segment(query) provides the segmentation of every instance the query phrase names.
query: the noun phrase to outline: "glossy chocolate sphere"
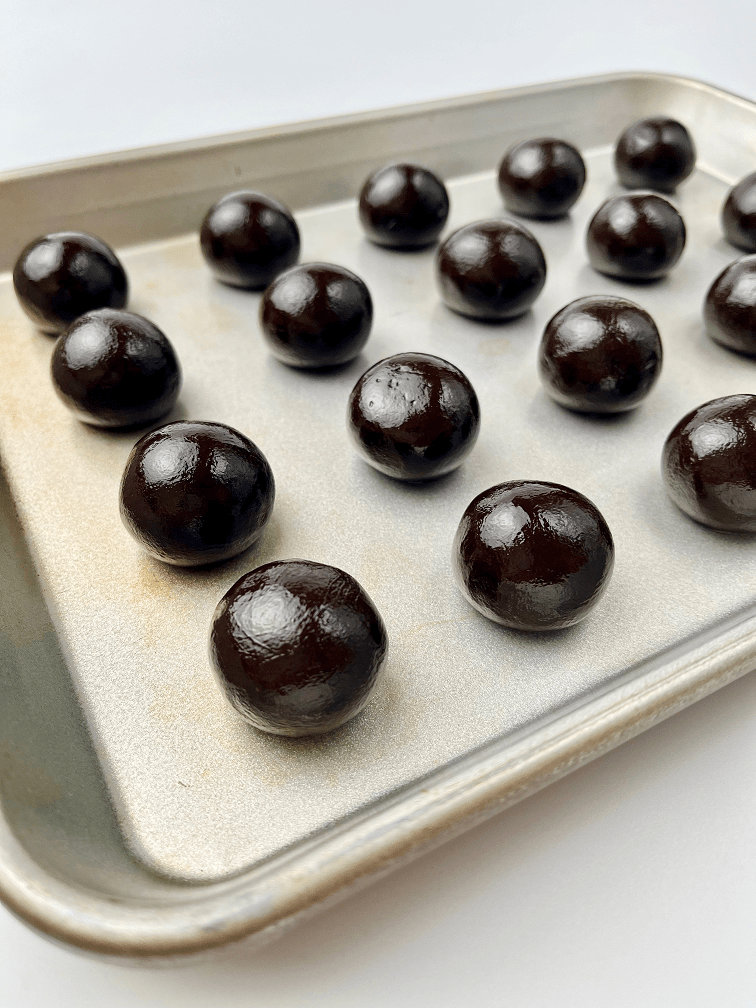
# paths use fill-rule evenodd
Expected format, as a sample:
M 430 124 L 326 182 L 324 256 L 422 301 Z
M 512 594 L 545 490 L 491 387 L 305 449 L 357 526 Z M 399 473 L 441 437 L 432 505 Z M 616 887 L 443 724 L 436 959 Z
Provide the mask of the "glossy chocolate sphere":
M 756 252 L 756 171 L 741 180 L 729 192 L 722 210 L 721 221 L 725 236 L 730 243 L 748 252 Z
M 662 345 L 656 325 L 650 315 L 639 306 L 622 298 L 607 295 L 578 298 L 556 313 L 546 326 L 540 347 L 539 362 L 540 376 L 548 393 L 561 405 L 580 412 L 610 414 L 632 409 L 647 395 L 659 375 L 662 361 Z
M 585 164 L 579 151 L 569 143 L 551 138 L 532 139 L 516 145 L 507 151 L 499 166 L 498 183 L 502 197 L 508 210 L 533 218 L 552 219 L 566 215 L 579 197 L 585 184 L 586 174 Z
M 756 532 L 756 395 L 742 394 L 715 399 L 691 411 L 679 421 L 665 441 L 662 458 L 662 474 L 669 495 L 677 506 L 696 521 L 713 528 L 730 532 Z
M 364 282 L 356 275 L 344 267 L 321 263 L 309 263 L 293 267 L 278 276 L 267 288 L 261 300 L 260 311 L 261 328 L 273 354 L 285 364 L 302 368 L 329 367 L 345 363 L 353 359 L 365 345 L 372 327 L 373 311 L 371 296 Z
M 677 263 L 685 246 L 686 230 L 682 217 L 667 199 L 651 193 L 633 193 L 610 198 L 599 208 L 590 223 L 587 235 L 587 250 L 591 265 L 599 272 L 622 279 L 639 280 L 651 280 L 663 277 Z
M 121 516 L 127 528 L 148 553 L 163 561 L 180 566 L 196 566 L 228 559 L 250 546 L 259 536 L 271 514 L 274 498 L 274 480 L 269 464 L 257 446 L 237 431 L 221 423 L 193 421 L 171 423 L 145 435 L 135 446 L 128 459 L 121 483 Z
M 678 185 L 691 174 L 695 165 L 696 153 L 692 139 L 686 127 L 677 121 L 666 117 L 652 117 L 635 122 L 624 131 L 617 142 L 614 159 L 616 172 L 620 182 L 628 188 L 639 189 L 648 188 L 667 193 L 673 192 Z
M 27 245 L 18 257 L 13 270 L 13 283 L 20 305 L 32 321 L 45 332 L 58 335 L 83 314 L 99 308 L 124 308 L 127 299 L 128 283 L 124 269 L 114 252 L 101 240 L 88 234 L 73 232 L 60 232 L 41 237 Z
M 749 356 L 756 356 L 756 255 L 749 255 L 736 260 L 725 268 L 714 281 L 708 291 L 704 303 L 704 321 L 707 332 L 712 339 L 728 348 Z
M 217 279 L 230 285 L 256 290 L 264 288 L 281 272 L 296 263 L 299 256 L 300 240 L 298 227 L 290 211 L 280 202 L 266 195 L 252 191 L 240 191 L 226 194 L 208 210 L 201 227 L 200 240 L 203 256 Z
M 540 245 L 529 231 L 511 221 L 499 220 L 486 220 L 465 225 L 450 235 L 439 249 L 437 260 L 437 275 L 443 301 L 451 309 L 463 315 L 486 321 L 496 321 L 515 318 L 529 309 L 543 288 L 546 276 L 546 263 Z
M 467 377 L 449 362 L 434 356 L 418 353 L 402 353 L 379 362 L 362 375 L 351 393 L 348 410 L 348 428 L 355 445 L 367 462 L 385 474 L 401 480 L 420 481 L 439 477 L 457 468 L 471 450 L 478 435 L 480 414 L 477 397 Z
M 51 374 L 56 391 L 67 407 L 83 422 L 101 427 L 118 428 L 147 425 L 168 413 L 176 402 L 180 385 L 180 369 L 172 344 L 155 325 L 139 315 L 113 309 L 97 309 L 78 318 L 57 342 L 51 358 Z
M 553 630 L 571 626 L 583 619 L 605 591 L 613 566 L 614 550 L 611 532 L 599 511 L 585 496 L 565 486 L 537 481 L 516 481 L 497 485 L 476 496 L 464 513 L 454 540 L 453 561 L 456 581 L 465 598 L 486 617 L 505 626 L 528 631 Z
M 338 568 L 310 561 L 291 559 L 266 564 L 243 576 L 223 597 L 214 614 L 210 642 L 211 660 L 229 701 L 246 720 L 259 729 L 279 735 L 304 736 L 332 731 L 356 715 L 368 700 L 387 656 L 388 640 L 384 623 L 365 591 L 353 577 Z
M 434 243 L 445 225 L 449 211 L 449 198 L 443 182 L 428 169 L 412 164 L 389 164 L 379 169 L 369 176 L 362 188 L 359 201 L 359 218 L 368 238 L 379 245 L 399 249 L 421 248 Z

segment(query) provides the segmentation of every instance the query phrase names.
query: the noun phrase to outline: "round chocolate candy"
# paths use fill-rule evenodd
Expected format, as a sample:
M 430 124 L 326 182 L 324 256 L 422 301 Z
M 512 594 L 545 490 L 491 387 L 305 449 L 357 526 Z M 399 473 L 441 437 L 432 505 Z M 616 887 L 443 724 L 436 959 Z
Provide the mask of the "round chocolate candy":
M 479 320 L 497 321 L 515 318 L 529 309 L 543 288 L 546 277 L 546 263 L 540 246 L 534 236 L 522 226 L 506 220 L 486 220 L 465 225 L 451 234 L 440 247 L 437 258 L 437 275 L 443 301 L 454 311 Z
M 730 243 L 748 252 L 756 252 L 756 171 L 741 180 L 729 192 L 722 210 L 721 221 L 725 236 Z
M 257 446 L 237 431 L 221 423 L 193 421 L 170 423 L 147 434 L 136 444 L 128 459 L 121 483 L 120 498 L 121 516 L 126 527 L 148 553 L 165 562 L 181 566 L 196 566 L 228 559 L 250 546 L 260 535 L 271 514 L 274 498 L 274 480 L 269 464 Z
M 443 476 L 458 467 L 473 447 L 478 434 L 480 419 L 478 399 L 467 377 L 449 362 L 437 357 L 420 353 L 403 353 L 380 361 L 363 374 L 351 393 L 348 409 L 348 428 L 354 444 L 367 462 L 386 475 L 405 481 L 421 481 Z
M 128 281 L 122 265 L 110 247 L 94 236 L 76 232 L 59 232 L 36 239 L 24 248 L 13 267 L 13 283 L 20 305 L 31 320 L 44 332 L 58 335 L 83 314 L 99 308 L 124 308 L 127 299 Z
M 422 248 L 435 242 L 446 222 L 449 211 L 449 198 L 443 182 L 432 172 L 420 166 L 402 163 L 383 166 L 369 176 L 362 188 L 359 200 L 359 218 L 368 238 L 379 245 L 397 249 Z
M 609 198 L 597 211 L 590 223 L 587 234 L 587 250 L 591 265 L 599 272 L 622 279 L 637 280 L 651 280 L 663 277 L 677 263 L 685 246 L 686 230 L 682 217 L 669 201 L 653 193 L 632 193 Z
M 756 356 L 756 253 L 736 260 L 725 268 L 714 281 L 708 291 L 704 303 L 704 321 L 706 329 L 711 338 L 722 345 L 746 355 Z
M 486 617 L 509 628 L 531 631 L 552 630 L 571 626 L 583 619 L 605 591 L 613 566 L 614 550 L 612 537 L 606 522 L 593 503 L 577 491 L 558 484 L 536 481 L 513 481 L 494 486 L 475 497 L 463 515 L 454 540 L 453 561 L 456 581 L 465 598 Z
M 540 346 L 539 363 L 540 376 L 549 395 L 562 405 L 578 412 L 612 414 L 633 408 L 647 395 L 660 373 L 662 361 L 662 345 L 656 325 L 649 314 L 631 301 L 607 295 L 578 298 L 556 313 L 546 326 Z
M 238 580 L 218 604 L 213 619 L 210 641 L 211 660 L 229 702 L 252 726 L 277 735 L 306 736 L 332 731 L 356 715 L 366 705 L 387 656 L 388 640 L 384 623 L 366 592 L 353 577 L 338 568 L 310 561 L 293 559 L 264 564 Z
M 83 422 L 103 428 L 118 428 L 142 426 L 157 420 L 171 410 L 177 398 L 181 380 L 179 364 L 172 345 L 160 329 L 140 315 L 113 309 L 99 309 L 80 316 L 56 343 L 51 360 L 51 373 L 55 390 L 68 408 Z
M 353 359 L 365 345 L 372 327 L 373 311 L 371 296 L 364 282 L 356 275 L 344 267 L 321 263 L 309 263 L 293 267 L 278 276 L 267 288 L 261 300 L 260 311 L 261 328 L 273 354 L 281 361 L 294 367 L 307 368 L 329 367 L 345 363 Z
M 686 127 L 677 121 L 666 117 L 652 117 L 635 122 L 624 131 L 617 142 L 614 158 L 615 168 L 620 182 L 628 188 L 648 188 L 668 193 L 673 192 L 678 185 L 691 174 L 695 165 L 696 155 L 694 143 Z
M 665 443 L 662 456 L 662 474 L 669 496 L 677 506 L 696 521 L 715 529 L 731 532 L 756 532 L 756 395 L 740 394 L 712 400 L 687 413 L 672 430 Z
M 579 151 L 570 144 L 558 139 L 542 138 L 525 141 L 510 148 L 504 156 L 499 166 L 498 185 L 507 209 L 513 212 L 534 218 L 551 219 L 566 215 L 580 196 L 586 180 L 585 164 Z
M 202 254 L 217 279 L 229 285 L 256 290 L 264 288 L 281 272 L 296 263 L 300 253 L 300 239 L 298 227 L 290 211 L 280 202 L 259 192 L 240 191 L 226 194 L 209 209 L 202 224 L 200 238 Z

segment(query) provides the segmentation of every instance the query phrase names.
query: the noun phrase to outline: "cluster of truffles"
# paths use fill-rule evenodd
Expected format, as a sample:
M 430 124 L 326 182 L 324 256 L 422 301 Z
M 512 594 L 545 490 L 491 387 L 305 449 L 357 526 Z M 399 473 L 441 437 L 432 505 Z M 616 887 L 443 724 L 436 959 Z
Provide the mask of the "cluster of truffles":
M 363 588 L 345 571 L 307 560 L 279 560 L 247 573 L 228 591 L 215 610 L 210 637 L 211 661 L 229 701 L 254 727 L 286 736 L 333 731 L 365 705 L 387 656 L 387 628 Z M 108 245 L 89 235 L 65 232 L 38 238 L 21 252 L 12 275 L 19 302 L 36 326 L 57 338 L 51 361 L 52 384 L 63 402 L 83 423 L 126 430 L 149 426 L 171 414 L 181 387 L 181 368 L 170 340 L 149 320 L 125 310 L 129 287 L 123 266 Z M 518 630 L 543 631 L 571 626 L 586 617 L 607 586 L 615 557 L 611 533 L 596 505 L 574 489 L 541 480 L 502 483 L 481 492 L 464 511 L 453 545 L 453 574 L 462 593 L 485 617 Z M 166 563 L 191 567 L 224 561 L 250 547 L 262 533 L 274 507 L 275 481 L 265 455 L 248 437 L 221 422 L 166 422 L 137 441 L 126 464 L 120 488 L 120 513 L 128 531 L 148 553 Z M 341 265 L 300 262 L 300 234 L 289 208 L 258 191 L 228 193 L 209 209 L 199 231 L 202 255 L 219 282 L 262 293 L 259 309 L 260 329 L 272 355 L 290 367 L 308 370 L 336 368 L 356 358 L 369 339 L 373 318 L 372 295 L 361 278 Z M 457 468 L 475 446 L 481 422 L 480 402 L 470 381 L 453 363 L 425 353 L 405 352 L 375 363 L 358 380 L 347 401 L 347 435 L 366 462 L 390 478 L 415 482 L 437 479 Z M 686 127 L 668 118 L 649 118 L 629 126 L 616 143 L 615 168 L 619 182 L 631 191 L 604 201 L 592 218 L 586 236 L 587 257 L 595 270 L 623 281 L 655 281 L 673 269 L 685 248 L 685 223 L 667 196 L 692 173 L 697 155 Z M 587 414 L 611 414 L 635 408 L 650 392 L 662 368 L 662 343 L 655 322 L 642 307 L 623 297 L 598 295 L 579 298 L 558 311 L 545 326 L 537 359 L 543 388 L 561 407 Z M 756 395 L 734 395 L 697 407 L 668 436 L 661 465 L 669 496 L 691 518 L 722 531 L 756 531 Z M 511 218 L 470 222 L 447 236 L 436 252 L 439 295 L 448 308 L 471 319 L 497 323 L 520 316 L 530 308 L 546 284 L 547 262 L 533 233 Z M 449 197 L 444 183 L 426 167 L 391 163 L 370 174 L 359 195 L 359 219 L 368 240 L 395 253 L 437 243 L 449 216 Z M 498 170 L 498 187 L 508 212 L 547 222 L 567 215 L 582 193 L 587 173 L 580 151 L 561 139 L 540 138 L 518 143 L 505 153 Z M 712 283 L 704 304 L 704 322 L 712 339 L 732 350 L 756 357 L 756 254 L 732 262 Z M 725 237 L 740 249 L 756 252 L 756 172 L 731 189 L 721 214 Z

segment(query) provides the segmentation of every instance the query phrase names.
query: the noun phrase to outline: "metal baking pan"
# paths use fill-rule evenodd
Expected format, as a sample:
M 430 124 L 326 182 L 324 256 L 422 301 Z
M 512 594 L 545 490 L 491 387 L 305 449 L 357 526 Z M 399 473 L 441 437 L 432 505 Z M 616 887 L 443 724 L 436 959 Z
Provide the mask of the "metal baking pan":
M 736 253 L 721 237 L 718 214 L 727 185 L 753 169 L 756 158 L 756 105 L 702 83 L 650 73 L 624 73 L 461 98 L 9 173 L 0 178 L 2 268 L 34 235 L 63 228 L 90 231 L 118 246 L 131 279 L 131 308 L 155 320 L 177 347 L 186 377 L 177 415 L 223 421 L 251 436 L 269 458 L 279 485 L 274 517 L 258 547 L 210 571 L 169 568 L 145 556 L 119 524 L 116 488 L 135 434 L 100 433 L 71 419 L 53 393 L 47 372 L 52 341 L 32 329 L 17 307 L 7 273 L 0 280 L 0 453 L 3 464 L 0 761 L 0 892 L 7 905 L 40 932 L 74 947 L 114 958 L 168 960 L 244 939 L 261 939 L 525 796 L 756 666 L 756 539 L 715 533 L 690 521 L 667 500 L 657 470 L 665 434 L 686 411 L 712 397 L 753 390 L 753 363 L 711 343 L 702 332 L 699 307 L 709 282 Z M 208 666 L 206 639 L 215 602 L 242 573 L 266 560 L 297 555 L 344 567 L 366 587 L 388 624 L 391 658 L 377 695 L 358 719 L 331 735 L 303 741 L 269 737 L 247 727 L 223 701 Z M 481 326 L 441 307 L 433 277 L 434 250 L 402 255 L 367 244 L 357 224 L 354 196 L 368 171 L 391 158 L 417 159 L 450 180 L 453 226 L 502 213 L 492 169 L 509 143 L 541 134 L 565 137 L 586 151 L 590 182 L 569 220 L 528 224 L 543 245 L 549 269 L 546 287 L 531 313 L 509 324 Z M 614 532 L 618 560 L 608 593 L 587 620 L 566 632 L 526 635 L 495 627 L 467 605 L 454 588 L 448 563 L 452 536 L 467 501 L 493 483 L 525 477 L 566 483 L 595 501 Z M 243 185 L 263 189 L 296 207 L 303 238 L 302 259 L 340 262 L 365 277 L 377 305 L 374 332 L 361 358 L 335 375 L 290 371 L 267 355 L 257 332 L 258 296 L 214 283 L 201 260 L 194 228 L 213 198 Z M 348 391 L 367 365 L 398 350 L 427 351 L 451 360 L 470 376 L 481 400 L 482 430 L 476 449 L 459 471 L 429 486 L 408 486 L 384 478 L 353 455 L 343 420 Z M 697 171 L 675 197 L 689 228 L 688 246 L 677 269 L 659 284 L 630 287 L 594 273 L 585 262 L 584 233 L 590 213 L 615 189 L 610 147 L 625 124 L 652 113 L 668 113 L 690 126 L 700 151 Z M 662 377 L 645 404 L 630 414 L 604 421 L 565 412 L 544 395 L 535 370 L 536 347 L 546 319 L 572 298 L 599 291 L 625 294 L 652 312 L 666 349 Z

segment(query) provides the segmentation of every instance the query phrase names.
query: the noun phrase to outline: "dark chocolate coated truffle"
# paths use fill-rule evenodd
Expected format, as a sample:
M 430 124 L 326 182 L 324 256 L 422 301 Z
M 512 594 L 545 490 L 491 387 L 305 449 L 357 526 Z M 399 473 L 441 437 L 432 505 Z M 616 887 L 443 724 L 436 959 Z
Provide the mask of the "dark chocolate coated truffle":
M 13 267 L 13 283 L 20 305 L 31 320 L 45 332 L 58 335 L 83 314 L 99 308 L 124 308 L 127 299 L 128 281 L 122 265 L 110 247 L 94 236 L 75 232 L 59 232 L 36 239 L 24 248 Z
M 196 566 L 228 559 L 250 546 L 259 536 L 271 514 L 274 498 L 274 480 L 269 464 L 257 446 L 237 431 L 221 423 L 192 421 L 171 423 L 147 434 L 135 445 L 126 464 L 120 491 L 121 516 L 126 527 L 148 553 L 165 562 L 181 566 Z
M 667 193 L 673 192 L 678 185 L 691 174 L 695 165 L 696 155 L 694 143 L 686 127 L 677 121 L 666 117 L 652 117 L 633 123 L 623 132 L 616 145 L 614 159 L 616 172 L 621 183 L 629 188 L 639 189 L 648 188 Z
M 651 280 L 663 277 L 679 260 L 685 245 L 686 231 L 683 219 L 675 208 L 664 198 L 652 193 L 631 193 L 610 198 L 597 211 L 590 223 L 587 234 L 587 250 L 591 265 L 599 272 L 622 279 L 637 280 Z
M 465 598 L 486 617 L 507 627 L 530 631 L 553 630 L 571 626 L 583 619 L 605 591 L 613 566 L 614 552 L 612 536 L 603 517 L 593 503 L 577 491 L 561 485 L 537 481 L 513 481 L 494 486 L 475 497 L 463 515 L 454 540 L 453 561 L 456 581 Z
M 728 194 L 722 209 L 721 221 L 725 236 L 730 243 L 748 252 L 756 252 L 756 171 L 744 178 L 733 187 Z
M 372 325 L 373 311 L 371 296 L 365 283 L 356 275 L 344 267 L 321 263 L 309 263 L 293 267 L 278 276 L 267 288 L 261 300 L 260 311 L 261 328 L 273 354 L 285 364 L 302 368 L 329 367 L 345 363 L 353 359 L 366 344 Z
M 647 395 L 659 375 L 662 362 L 662 345 L 656 325 L 649 314 L 633 302 L 617 297 L 604 295 L 579 298 L 556 313 L 546 326 L 540 347 L 539 360 L 540 376 L 549 395 L 562 405 L 578 412 L 612 414 L 633 408 Z
M 712 400 L 687 413 L 672 430 L 665 443 L 662 456 L 662 474 L 669 496 L 678 507 L 695 520 L 712 528 L 732 532 L 756 532 L 756 395 L 740 394 Z
M 728 348 L 749 356 L 756 356 L 756 255 L 749 255 L 736 260 L 725 268 L 714 281 L 708 291 L 704 303 L 704 321 L 707 332 L 712 339 Z
M 362 188 L 359 200 L 359 218 L 368 238 L 382 246 L 398 249 L 424 248 L 436 241 L 447 220 L 449 209 L 449 198 L 444 184 L 434 173 L 423 167 L 411 164 L 390 164 L 380 168 L 368 177 Z
M 83 422 L 104 428 L 120 428 L 146 425 L 160 418 L 171 410 L 177 398 L 180 385 L 180 368 L 173 347 L 161 330 L 143 316 L 113 309 L 99 309 L 80 316 L 57 342 L 51 358 L 51 374 L 56 391 L 67 407 Z
M 385 474 L 401 480 L 418 481 L 432 479 L 448 473 L 458 467 L 473 447 L 478 434 L 480 419 L 478 399 L 468 379 L 460 370 L 441 358 L 421 353 L 402 353 L 380 361 L 363 374 L 351 392 L 348 409 L 348 428 L 355 446 L 368 463 Z
M 211 660 L 228 700 L 250 724 L 269 733 L 290 736 L 321 734 L 337 728 L 356 715 L 367 702 L 387 657 L 388 641 L 384 623 L 366 592 L 353 577 L 338 568 L 305 560 L 291 559 L 266 564 L 243 576 L 224 596 L 214 613 L 210 642 Z
M 256 290 L 264 288 L 281 272 L 296 263 L 300 253 L 300 239 L 298 227 L 290 211 L 280 202 L 259 192 L 240 191 L 226 194 L 209 209 L 202 224 L 200 238 L 202 254 L 217 279 L 229 285 Z
M 534 218 L 551 219 L 565 216 L 580 196 L 586 180 L 585 164 L 579 151 L 570 144 L 557 139 L 543 138 L 525 141 L 510 148 L 504 156 L 499 166 L 498 185 L 507 209 L 513 212 Z
M 486 220 L 465 225 L 451 234 L 440 247 L 437 258 L 437 275 L 443 301 L 451 309 L 463 315 L 486 321 L 496 321 L 515 318 L 529 309 L 543 288 L 546 276 L 546 263 L 540 245 L 528 230 L 513 222 L 502 220 Z

